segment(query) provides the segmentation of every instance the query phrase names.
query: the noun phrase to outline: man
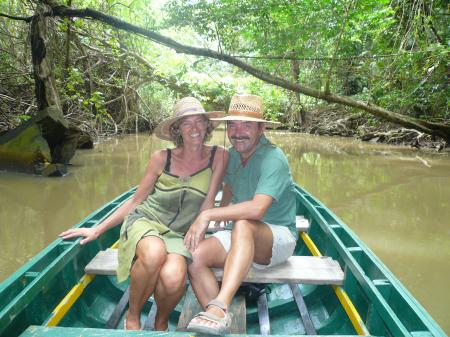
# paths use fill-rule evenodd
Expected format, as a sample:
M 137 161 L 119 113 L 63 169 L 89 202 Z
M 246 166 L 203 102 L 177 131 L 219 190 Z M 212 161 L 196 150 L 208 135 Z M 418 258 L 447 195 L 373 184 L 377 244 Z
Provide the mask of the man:
M 287 159 L 282 151 L 268 141 L 264 134 L 266 123 L 274 124 L 263 119 L 263 103 L 261 97 L 253 95 L 234 95 L 231 100 L 228 116 L 214 120 L 226 121 L 228 137 L 232 145 L 225 178 L 225 183 L 221 207 L 202 211 L 191 226 L 185 237 L 185 244 L 193 255 L 193 262 L 188 266 L 189 276 L 195 293 L 200 303 L 205 310 L 194 317 L 188 326 L 188 331 L 215 334 L 227 334 L 231 321 L 231 317 L 227 310 L 233 298 L 252 265 L 256 268 L 266 268 L 283 262 L 291 256 L 295 247 L 297 236 L 295 226 L 295 190 Z M 232 229 L 218 232 L 208 239 L 203 240 L 210 221 L 233 221 Z M 211 267 L 225 268 L 220 289 Z

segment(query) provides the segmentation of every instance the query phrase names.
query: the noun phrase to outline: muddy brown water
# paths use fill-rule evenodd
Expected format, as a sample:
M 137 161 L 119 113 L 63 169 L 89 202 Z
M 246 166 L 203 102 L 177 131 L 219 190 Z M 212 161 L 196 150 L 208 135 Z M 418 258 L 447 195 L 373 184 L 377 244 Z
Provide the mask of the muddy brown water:
M 427 153 L 407 148 L 370 144 L 344 138 L 320 137 L 282 132 L 269 132 L 268 137 L 285 151 L 289 159 L 294 179 L 339 216 L 377 255 L 414 295 L 446 332 L 450 334 L 450 323 L 448 319 L 450 302 L 450 155 Z M 68 176 L 61 178 L 46 178 L 0 171 L 0 242 L 1 246 L 0 281 L 5 279 L 33 256 L 55 239 L 61 231 L 76 224 L 91 212 L 139 182 L 151 152 L 170 145 L 151 136 L 140 134 L 109 139 L 99 144 L 92 150 L 78 151 L 72 161 Z M 212 143 L 224 144 L 224 133 L 216 130 Z

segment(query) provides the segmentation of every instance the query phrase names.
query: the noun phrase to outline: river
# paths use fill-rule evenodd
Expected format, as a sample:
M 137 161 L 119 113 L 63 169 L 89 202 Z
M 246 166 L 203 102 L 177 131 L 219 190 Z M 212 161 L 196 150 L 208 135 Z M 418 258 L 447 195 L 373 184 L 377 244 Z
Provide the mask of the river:
M 365 242 L 404 284 L 449 335 L 450 329 L 448 314 L 450 307 L 450 154 L 427 153 L 407 148 L 364 143 L 356 140 L 336 137 L 322 137 L 282 132 L 270 132 L 267 136 L 287 153 L 295 181 L 318 198 L 332 210 Z M 143 134 L 108 139 L 97 145 L 94 150 L 78 150 L 69 169 L 70 174 L 61 178 L 46 178 L 16 173 L 0 172 L 0 243 L 2 248 L 0 264 L 0 281 L 5 279 L 24 263 L 55 239 L 61 231 L 74 225 L 98 207 L 138 183 L 143 174 L 150 153 L 171 144 Z M 225 142 L 224 132 L 216 131 L 212 142 L 221 144 Z

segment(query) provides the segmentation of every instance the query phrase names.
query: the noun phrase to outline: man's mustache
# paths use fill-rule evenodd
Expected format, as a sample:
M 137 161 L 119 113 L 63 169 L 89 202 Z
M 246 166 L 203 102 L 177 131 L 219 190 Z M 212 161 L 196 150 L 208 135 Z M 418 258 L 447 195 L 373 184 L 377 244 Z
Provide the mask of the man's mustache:
M 236 136 L 232 136 L 231 139 L 234 140 L 249 140 L 250 138 L 246 136 L 239 136 L 241 137 Z

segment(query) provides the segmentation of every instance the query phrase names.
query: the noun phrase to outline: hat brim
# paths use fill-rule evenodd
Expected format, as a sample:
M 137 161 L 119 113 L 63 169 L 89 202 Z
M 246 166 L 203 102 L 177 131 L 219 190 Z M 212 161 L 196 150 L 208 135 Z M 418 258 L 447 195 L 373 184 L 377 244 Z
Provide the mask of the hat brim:
M 249 121 L 260 122 L 265 123 L 267 127 L 275 128 L 282 125 L 281 124 L 280 122 L 266 120 L 252 117 L 244 116 L 231 116 L 229 115 L 224 117 L 218 118 L 211 118 L 211 120 L 220 122 L 233 121 Z
M 204 116 L 210 120 L 214 121 L 213 126 L 214 128 L 218 126 L 219 122 L 214 122 L 219 118 L 225 115 L 225 111 L 212 111 L 208 112 L 198 112 L 186 113 L 181 116 L 175 117 L 171 117 L 164 120 L 160 123 L 158 125 L 153 131 L 156 136 L 161 139 L 171 141 L 173 140 L 170 134 L 170 128 L 172 124 L 181 119 L 187 117 L 191 116 L 200 115 Z

